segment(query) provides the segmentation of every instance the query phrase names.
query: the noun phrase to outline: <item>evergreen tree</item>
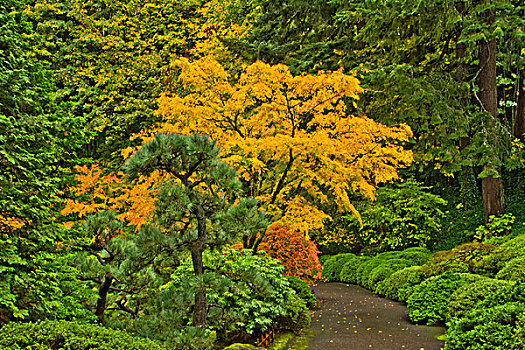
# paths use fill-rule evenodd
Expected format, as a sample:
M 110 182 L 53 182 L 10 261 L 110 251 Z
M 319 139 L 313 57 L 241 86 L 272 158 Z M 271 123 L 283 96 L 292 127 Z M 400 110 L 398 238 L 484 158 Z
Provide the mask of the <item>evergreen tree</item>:
M 214 142 L 204 135 L 193 134 L 188 136 L 170 133 L 158 133 L 153 140 L 146 143 L 128 159 L 124 168 L 127 175 L 132 179 L 159 171 L 167 176 L 162 183 L 155 211 L 154 224 L 143 227 L 134 243 L 136 252 L 130 256 L 129 264 L 142 267 L 157 262 L 161 251 L 176 256 L 187 251 L 191 256 L 194 274 L 200 281 L 195 294 L 192 325 L 202 329 L 206 328 L 208 306 L 206 300 L 207 290 L 205 282 L 207 271 L 203 261 L 203 254 L 206 250 L 218 248 L 241 237 L 248 229 L 250 236 L 255 232 L 264 232 L 267 224 L 263 213 L 257 210 L 257 204 L 255 200 L 247 198 L 238 199 L 241 186 L 235 171 L 219 158 L 219 152 Z M 164 272 L 169 278 L 170 267 L 165 265 Z
M 78 130 L 77 120 L 68 117 L 66 106 L 56 106 L 52 92 L 55 88 L 49 72 L 46 67 L 34 59 L 33 41 L 29 39 L 33 33 L 32 25 L 21 11 L 23 3 L 14 0 L 0 2 L 0 124 L 0 324 L 10 320 L 35 319 L 46 317 L 64 318 L 73 315 L 83 308 L 79 305 L 75 295 L 81 290 L 75 283 L 76 271 L 63 263 L 67 241 L 63 231 L 53 220 L 59 203 L 57 195 L 63 188 L 68 179 L 67 168 L 76 160 L 73 151 L 77 146 L 82 135 Z

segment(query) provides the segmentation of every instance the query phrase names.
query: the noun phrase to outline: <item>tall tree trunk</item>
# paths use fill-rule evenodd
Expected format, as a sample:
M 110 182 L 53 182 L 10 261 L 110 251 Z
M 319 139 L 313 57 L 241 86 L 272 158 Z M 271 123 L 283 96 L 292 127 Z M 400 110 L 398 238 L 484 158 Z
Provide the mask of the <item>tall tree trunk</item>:
M 198 231 L 198 237 L 191 247 L 191 253 L 194 272 L 196 276 L 202 275 L 204 270 L 203 261 L 203 254 L 205 246 L 206 230 L 206 218 L 204 210 L 200 205 L 197 209 Z M 198 287 L 195 296 L 195 301 L 193 317 L 193 326 L 206 328 L 207 311 L 206 292 L 206 287 L 203 285 Z
M 498 142 L 497 137 L 494 133 L 495 125 L 495 121 L 497 117 L 497 94 L 496 71 L 496 52 L 497 46 L 496 39 L 494 38 L 488 41 L 481 41 L 480 45 L 479 60 L 480 70 L 477 83 L 479 90 L 479 97 L 481 104 L 481 108 L 493 116 L 486 126 L 486 133 L 487 143 L 493 145 L 497 148 Z M 502 184 L 499 170 L 492 164 L 488 163 L 483 166 L 483 171 L 492 174 L 481 179 L 482 183 L 482 192 L 485 222 L 487 223 L 491 215 L 498 217 L 502 215 L 503 211 L 503 197 Z M 494 16 L 490 13 L 489 21 L 493 21 Z M 494 159 L 494 163 L 498 163 L 498 159 Z
M 514 137 L 520 139 L 521 141 L 525 141 L 525 136 L 524 138 L 525 130 L 525 68 L 521 70 L 519 81 L 518 94 L 517 108 L 513 128 L 513 133 Z

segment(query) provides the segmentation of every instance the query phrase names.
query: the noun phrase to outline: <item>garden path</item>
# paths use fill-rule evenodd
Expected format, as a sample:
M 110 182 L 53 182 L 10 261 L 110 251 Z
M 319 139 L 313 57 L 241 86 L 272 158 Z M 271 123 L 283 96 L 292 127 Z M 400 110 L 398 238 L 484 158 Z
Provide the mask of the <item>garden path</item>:
M 318 301 L 318 308 L 313 311 L 310 329 L 310 337 L 307 350 L 366 350 L 370 349 L 389 350 L 439 350 L 444 346 L 444 342 L 435 338 L 444 332 L 444 328 L 414 325 L 409 322 L 404 304 L 382 298 L 365 289 L 358 286 L 339 283 L 320 283 L 313 288 Z

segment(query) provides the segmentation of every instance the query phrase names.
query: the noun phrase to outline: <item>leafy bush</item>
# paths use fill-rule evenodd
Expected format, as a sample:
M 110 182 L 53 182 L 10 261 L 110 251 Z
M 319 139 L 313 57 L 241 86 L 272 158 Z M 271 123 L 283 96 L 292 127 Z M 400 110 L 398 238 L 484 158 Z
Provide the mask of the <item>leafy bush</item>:
M 413 291 L 407 301 L 408 315 L 411 320 L 418 323 L 425 322 L 429 325 L 435 324 L 439 322 L 444 322 L 446 317 L 449 299 L 454 292 L 459 288 L 476 279 L 482 278 L 480 276 L 447 272 L 443 275 L 431 277 L 420 284 L 414 287 Z
M 295 276 L 286 276 L 291 288 L 295 291 L 298 297 L 305 301 L 308 308 L 312 308 L 316 306 L 316 298 L 308 284 L 299 278 Z
M 503 269 L 502 269 L 496 274 L 496 278 L 500 279 L 516 281 L 525 281 L 525 256 L 521 256 L 513 259 L 507 262 Z
M 9 323 L 2 328 L 0 334 L 0 348 L 7 350 L 32 349 L 49 350 L 83 350 L 87 349 L 100 350 L 113 350 L 117 349 L 128 350 L 158 350 L 166 348 L 150 340 L 146 339 L 137 338 L 123 331 L 109 329 L 102 326 L 65 321 L 43 321 L 38 323 Z
M 525 283 L 521 282 L 511 282 L 507 285 L 505 285 L 489 294 L 478 304 L 478 308 L 490 308 L 496 306 L 501 305 L 512 302 L 516 302 L 525 303 Z
M 389 277 L 395 272 L 401 270 L 405 268 L 413 265 L 413 262 L 405 259 L 392 259 L 386 261 L 382 264 L 373 269 L 370 273 L 368 279 L 368 285 L 374 293 L 382 294 L 381 292 L 383 288 L 385 280 Z
M 439 275 L 447 271 L 454 272 L 459 272 L 479 274 L 493 276 L 497 268 L 495 260 L 490 258 L 496 251 L 497 247 L 492 245 L 474 242 L 460 245 L 448 251 L 442 251 L 434 253 L 430 259 L 422 268 L 425 274 L 430 277 L 431 276 Z
M 477 228 L 475 237 L 479 240 L 488 239 L 494 237 L 499 237 L 507 235 L 511 232 L 512 226 L 516 218 L 515 216 L 510 213 L 507 213 L 499 217 L 492 215 L 489 217 L 489 221 L 486 225 L 482 225 Z
M 353 259 L 350 259 L 346 262 L 341 271 L 340 276 L 340 281 L 343 282 L 353 284 L 358 284 L 358 273 L 357 273 L 359 266 L 367 262 L 372 258 L 365 256 L 357 256 Z
M 308 280 L 317 279 L 321 278 L 322 267 L 319 261 L 318 256 L 319 251 L 314 243 L 303 233 L 292 229 L 287 225 L 280 223 L 272 223 L 268 228 L 257 250 L 263 250 L 267 252 L 269 256 L 280 260 L 285 268 L 285 274 Z
M 414 247 L 401 251 L 392 251 L 381 253 L 376 256 L 369 261 L 359 266 L 357 272 L 358 277 L 357 282 L 362 286 L 377 292 L 382 290 L 384 284 L 378 285 L 378 282 L 386 280 L 391 274 L 397 271 L 409 266 L 421 264 L 427 261 L 431 254 L 427 249 L 419 247 Z M 377 270 L 372 277 L 372 272 L 380 266 L 385 266 L 382 268 Z M 390 263 L 391 267 L 388 266 Z
M 333 255 L 323 254 L 324 255 L 320 255 L 319 258 L 320 263 L 324 266 L 324 265 L 329 258 L 333 257 Z
M 240 251 L 228 248 L 204 254 L 204 264 L 209 272 L 203 276 L 194 275 L 191 261 L 185 261 L 172 273 L 170 282 L 161 286 L 144 300 L 141 316 L 123 325 L 141 334 L 171 343 L 177 344 L 182 342 L 181 337 L 174 330 L 191 329 L 191 318 L 196 292 L 203 285 L 207 286 L 208 314 L 208 328 L 215 333 L 218 341 L 228 343 L 246 340 L 255 334 L 266 331 L 269 327 L 296 331 L 304 327 L 310 321 L 306 302 L 299 298 L 291 287 L 289 281 L 283 274 L 284 268 L 277 259 L 272 259 L 264 251 L 254 255 L 251 250 Z M 196 334 L 194 341 L 201 338 Z M 205 347 L 192 347 L 200 350 Z
M 371 271 L 382 264 L 385 260 L 380 259 L 376 256 L 360 265 L 357 270 L 357 278 L 358 284 L 365 288 L 369 289 L 368 282 L 368 278 L 370 274 Z
M 383 284 L 382 287 L 378 292 L 388 298 L 393 300 L 406 301 L 409 297 L 411 288 L 416 285 L 421 283 L 424 279 L 420 266 L 410 266 L 395 272 L 386 279 Z
M 308 327 L 310 323 L 310 315 L 305 301 L 296 295 L 292 295 L 283 307 L 284 311 L 282 314 L 275 318 L 274 324 L 277 329 L 284 330 L 288 330 L 298 334 L 304 329 Z
M 377 198 L 374 202 L 364 201 L 357 208 L 363 219 L 362 227 L 353 217 L 348 216 L 349 228 L 359 236 L 361 241 L 365 241 L 369 247 L 380 251 L 424 245 L 440 233 L 441 220 L 444 215 L 442 208 L 447 202 L 440 197 L 429 192 L 430 188 L 412 179 L 403 182 L 385 185 L 379 188 L 376 193 Z
M 422 265 L 426 263 L 430 258 L 432 254 L 431 253 L 428 249 L 424 248 L 416 247 L 412 247 L 414 248 L 410 248 L 403 250 L 399 256 L 399 258 L 411 261 L 414 265 Z
M 354 258 L 356 256 L 351 253 L 343 253 L 345 254 L 340 254 L 333 256 L 327 260 L 323 268 L 322 275 L 327 281 L 339 281 L 341 271 L 346 262 Z
M 509 282 L 505 281 L 488 278 L 484 278 L 480 280 L 463 286 L 456 290 L 451 296 L 448 303 L 447 321 L 455 318 L 462 317 L 470 311 L 475 308 L 477 304 L 484 300 L 490 294 L 500 289 L 511 285 Z
M 523 330 L 525 325 L 525 304 L 519 303 L 508 303 L 503 305 L 499 305 L 489 309 L 481 308 L 475 309 L 466 314 L 464 318 L 456 319 L 449 323 L 449 328 L 447 332 L 447 340 L 445 346 L 445 350 L 476 350 L 480 349 L 495 350 L 512 350 L 524 349 L 525 339 Z
M 515 253 L 517 255 L 525 255 L 525 234 L 524 234 L 517 236 L 501 245 L 500 248 L 507 251 Z

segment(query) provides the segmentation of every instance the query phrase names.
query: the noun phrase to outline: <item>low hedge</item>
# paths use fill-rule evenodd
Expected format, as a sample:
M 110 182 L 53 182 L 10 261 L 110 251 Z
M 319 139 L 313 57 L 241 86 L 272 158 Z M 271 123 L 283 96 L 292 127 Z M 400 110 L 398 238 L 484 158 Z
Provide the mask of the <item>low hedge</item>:
M 368 285 L 373 292 L 379 294 L 383 295 L 382 292 L 386 279 L 396 272 L 410 266 L 415 265 L 412 261 L 404 259 L 392 259 L 384 262 L 372 270 L 369 275 L 368 280 Z
M 480 280 L 463 286 L 456 290 L 451 296 L 448 303 L 447 320 L 451 320 L 454 318 L 459 318 L 464 316 L 486 298 L 491 294 L 503 288 L 511 286 L 512 282 L 488 278 L 484 278 Z
M 165 350 L 168 349 L 151 340 L 134 337 L 127 332 L 105 328 L 101 326 L 67 321 L 44 321 L 35 323 L 9 323 L 0 329 L 0 348 L 7 350 L 36 349 L 41 350 L 83 350 L 87 349 L 96 350 Z
M 360 266 L 370 260 L 371 258 L 367 256 L 356 256 L 355 258 L 347 261 L 343 267 L 340 274 L 340 281 L 346 283 L 355 284 L 359 284 L 359 279 L 358 270 Z
M 521 303 L 508 303 L 503 305 L 499 305 L 492 308 L 481 308 L 475 309 L 469 312 L 463 317 L 450 322 L 445 346 L 445 350 L 477 350 L 481 349 L 494 350 L 521 350 L 525 349 L 525 304 Z
M 465 243 L 447 251 L 440 251 L 434 253 L 426 264 L 422 266 L 423 271 L 428 277 L 440 275 L 446 272 L 468 273 L 484 275 L 493 277 L 498 268 L 496 259 L 491 259 L 492 256 L 498 252 L 498 247 L 493 245 L 479 243 L 478 241 L 471 243 Z
M 379 293 L 390 299 L 398 301 L 406 301 L 410 295 L 413 287 L 421 283 L 425 278 L 421 271 L 421 266 L 411 266 L 395 272 L 385 280 Z
M 343 253 L 345 254 L 340 254 L 330 257 L 325 263 L 323 267 L 322 276 L 324 278 L 329 282 L 334 281 L 339 281 L 341 271 L 345 263 L 355 257 L 355 254 L 349 253 Z
M 439 276 L 430 277 L 415 287 L 407 301 L 408 315 L 413 322 L 419 323 L 426 322 L 427 325 L 431 325 L 444 322 L 446 318 L 448 307 L 448 302 L 451 296 L 456 290 L 465 285 L 483 277 L 476 275 L 464 274 L 447 272 Z
M 525 256 L 521 256 L 508 261 L 505 265 L 496 275 L 496 278 L 501 279 L 515 281 L 525 281 Z

